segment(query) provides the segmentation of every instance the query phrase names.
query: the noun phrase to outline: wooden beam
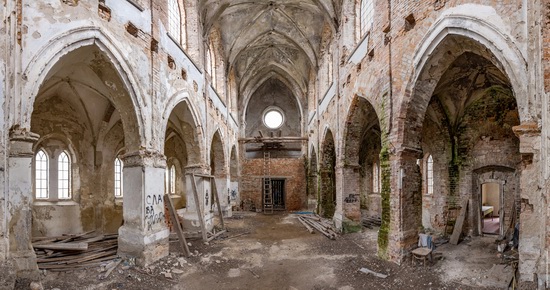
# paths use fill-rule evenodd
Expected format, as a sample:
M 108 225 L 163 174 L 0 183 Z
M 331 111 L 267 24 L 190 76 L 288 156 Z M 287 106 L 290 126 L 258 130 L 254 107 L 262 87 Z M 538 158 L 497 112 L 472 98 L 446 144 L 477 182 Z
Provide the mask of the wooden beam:
M 246 138 L 239 138 L 239 142 L 244 143 L 295 143 L 303 141 L 308 141 L 308 137 L 250 137 Z
M 225 230 L 224 220 L 223 216 L 223 212 L 222 212 L 217 189 L 215 178 L 212 178 L 211 180 L 212 184 L 211 186 L 213 194 L 213 197 L 215 197 L 216 204 L 217 206 L 220 219 L 221 223 L 222 229 Z
M 165 203 L 167 203 L 170 216 L 176 232 L 178 236 L 179 241 L 185 256 L 189 257 L 190 252 L 182 229 L 173 204 L 171 199 L 169 195 L 165 193 L 164 198 Z
M 36 249 L 45 249 L 56 250 L 77 251 L 84 251 L 88 249 L 88 243 L 53 243 L 51 244 L 42 244 L 34 245 L 32 246 Z
M 194 173 L 191 174 L 192 181 L 193 193 L 195 201 L 196 208 L 201 228 L 202 237 L 204 242 L 208 242 L 206 228 L 204 220 L 204 216 L 202 214 L 201 206 L 202 202 L 200 201 L 199 200 L 198 196 L 198 192 Z
M 468 205 L 468 200 L 466 199 L 463 203 L 460 213 L 455 223 L 454 227 L 453 232 L 450 239 L 450 243 L 454 245 L 457 245 L 461 234 L 462 233 L 463 225 Z

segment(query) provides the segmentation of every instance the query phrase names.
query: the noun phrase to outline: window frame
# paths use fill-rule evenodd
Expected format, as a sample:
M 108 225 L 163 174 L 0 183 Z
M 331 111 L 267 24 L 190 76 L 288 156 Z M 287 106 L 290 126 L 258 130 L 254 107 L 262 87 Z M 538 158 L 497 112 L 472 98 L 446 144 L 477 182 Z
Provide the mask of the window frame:
M 113 183 L 114 195 L 115 199 L 122 199 L 124 195 L 124 191 L 123 190 L 124 188 L 123 183 L 124 179 L 123 172 L 124 166 L 124 162 L 117 156 L 113 162 L 114 166 L 114 185 Z
M 50 171 L 49 160 L 49 156 L 47 152 L 42 148 L 38 150 L 34 156 L 34 163 L 33 161 L 34 167 L 34 198 L 38 200 L 46 200 L 50 199 L 50 179 L 49 181 L 50 176 L 49 169 Z M 38 192 L 44 190 L 45 192 L 45 196 L 39 195 Z M 39 167 L 39 162 L 46 167 L 45 168 Z M 40 187 L 37 185 L 45 183 L 45 187 Z M 43 154 L 44 159 L 38 157 Z M 46 177 L 42 178 L 44 174 Z M 38 174 L 40 170 L 41 174 Z
M 434 166 L 433 158 L 431 154 L 427 154 L 429 155 L 426 158 L 426 195 L 433 195 L 434 191 L 434 175 L 433 164 Z
M 284 125 L 286 121 L 286 117 L 282 108 L 275 106 L 269 106 L 263 111 L 261 119 L 264 126 L 269 130 L 275 130 L 279 129 Z M 266 122 L 266 115 L 273 111 L 274 111 L 280 114 L 282 119 L 280 124 L 276 127 L 270 127 Z
M 376 161 L 372 163 L 372 187 L 373 193 L 380 193 L 381 191 L 381 172 L 380 163 L 377 161 Z
M 64 200 L 68 200 L 72 199 L 72 190 L 71 165 L 71 161 L 70 154 L 66 151 L 62 151 L 57 157 L 57 165 L 58 163 L 57 170 L 57 199 Z M 64 161 L 62 159 L 63 155 L 67 159 L 65 163 L 66 167 L 64 170 L 62 162 Z M 63 178 L 62 174 L 64 171 L 66 174 L 66 178 Z M 62 191 L 66 190 L 66 196 L 62 195 Z M 67 188 L 61 188 L 64 182 Z
M 175 39 L 177 43 L 181 45 L 182 43 L 182 15 L 180 7 L 180 4 L 178 0 L 167 0 L 168 8 L 168 34 Z
M 358 36 L 359 39 L 365 36 L 372 28 L 374 17 L 374 0 L 360 0 L 359 5 L 359 23 L 358 28 L 359 32 Z
M 211 80 L 211 86 L 216 90 L 217 90 L 217 86 L 216 67 L 216 56 L 211 44 L 208 46 L 207 53 L 207 59 L 208 73 L 210 74 Z

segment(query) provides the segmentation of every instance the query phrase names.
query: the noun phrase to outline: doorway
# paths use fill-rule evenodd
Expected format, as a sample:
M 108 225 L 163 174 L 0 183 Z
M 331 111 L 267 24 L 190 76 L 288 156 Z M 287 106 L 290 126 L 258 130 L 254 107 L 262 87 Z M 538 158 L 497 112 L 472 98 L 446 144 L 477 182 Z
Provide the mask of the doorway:
M 283 179 L 272 179 L 271 182 L 273 198 L 273 209 L 276 210 L 284 210 L 286 209 L 285 204 L 285 180 Z
M 503 227 L 502 222 L 504 218 L 503 215 L 503 196 L 502 191 L 501 184 L 494 182 L 488 182 L 482 184 L 481 189 L 481 225 L 483 234 L 488 234 L 501 235 Z

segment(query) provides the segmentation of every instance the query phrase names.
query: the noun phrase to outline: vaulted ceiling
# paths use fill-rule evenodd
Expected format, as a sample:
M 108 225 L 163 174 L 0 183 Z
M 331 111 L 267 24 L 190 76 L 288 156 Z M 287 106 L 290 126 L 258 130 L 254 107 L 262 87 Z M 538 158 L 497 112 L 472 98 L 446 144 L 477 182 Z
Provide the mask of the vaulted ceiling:
M 302 95 L 306 92 L 311 70 L 317 68 L 323 42 L 328 36 L 333 35 L 338 26 L 338 18 L 342 0 L 200 0 L 200 9 L 206 37 L 215 29 L 220 33 L 221 41 L 221 49 L 226 64 L 235 75 L 240 94 L 252 94 L 261 84 L 270 79 L 275 78 L 286 84 L 290 89 Z

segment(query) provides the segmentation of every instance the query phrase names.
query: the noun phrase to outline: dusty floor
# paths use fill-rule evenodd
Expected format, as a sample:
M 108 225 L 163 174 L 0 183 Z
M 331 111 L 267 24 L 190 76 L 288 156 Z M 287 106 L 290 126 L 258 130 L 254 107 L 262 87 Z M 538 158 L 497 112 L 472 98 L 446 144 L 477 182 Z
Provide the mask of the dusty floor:
M 292 214 L 265 215 L 250 213 L 241 213 L 226 221 L 229 230 L 228 237 L 246 233 L 237 237 L 214 241 L 207 246 L 196 240 L 189 249 L 196 254 L 189 258 L 182 258 L 176 243 L 172 243 L 170 256 L 146 268 L 133 267 L 124 262 L 105 280 L 99 280 L 99 269 L 69 273 L 48 272 L 42 275 L 44 289 L 254 289 L 336 289 L 341 290 L 364 289 L 503 289 L 511 274 L 511 268 L 501 265 L 493 242 L 494 237 L 477 238 L 463 242 L 457 246 L 446 244 L 438 247 L 434 265 L 426 267 L 413 265 L 408 261 L 401 266 L 376 258 L 376 230 L 366 230 L 361 233 L 343 235 L 334 240 L 330 240 L 320 234 L 309 234 Z M 360 272 L 362 267 L 390 276 L 384 279 Z

